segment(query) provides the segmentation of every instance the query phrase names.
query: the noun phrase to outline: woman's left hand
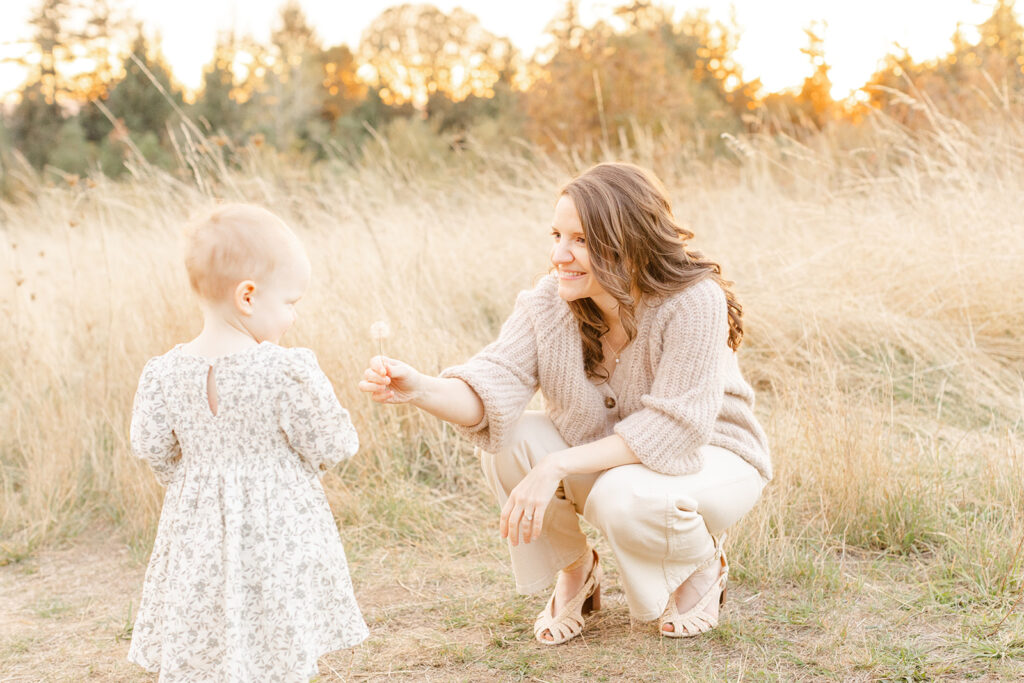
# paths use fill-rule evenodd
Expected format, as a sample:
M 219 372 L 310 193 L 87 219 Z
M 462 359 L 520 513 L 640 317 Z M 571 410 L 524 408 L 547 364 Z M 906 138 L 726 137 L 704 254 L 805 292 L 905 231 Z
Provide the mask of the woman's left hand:
M 513 546 L 518 545 L 520 537 L 525 544 L 540 536 L 543 524 L 544 514 L 564 475 L 557 463 L 556 453 L 550 453 L 533 468 L 513 489 L 501 512 L 499 527 L 501 538 L 509 538 Z

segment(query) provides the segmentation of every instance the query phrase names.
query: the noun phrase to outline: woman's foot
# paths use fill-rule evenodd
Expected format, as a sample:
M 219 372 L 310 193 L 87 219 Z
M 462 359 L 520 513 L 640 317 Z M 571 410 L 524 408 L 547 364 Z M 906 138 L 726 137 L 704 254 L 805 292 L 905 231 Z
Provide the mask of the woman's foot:
M 691 637 L 710 630 L 718 625 L 720 604 L 724 603 L 725 588 L 728 572 L 728 566 L 723 554 L 716 554 L 715 561 L 709 566 L 693 574 L 673 592 L 669 599 L 669 603 L 661 619 L 661 630 L 664 635 L 675 637 Z
M 600 607 L 600 588 L 601 572 L 597 552 L 589 548 L 584 556 L 559 572 L 554 591 L 548 603 L 535 623 L 535 634 L 538 640 L 548 644 L 556 644 L 564 642 L 578 635 L 582 630 L 583 616 Z

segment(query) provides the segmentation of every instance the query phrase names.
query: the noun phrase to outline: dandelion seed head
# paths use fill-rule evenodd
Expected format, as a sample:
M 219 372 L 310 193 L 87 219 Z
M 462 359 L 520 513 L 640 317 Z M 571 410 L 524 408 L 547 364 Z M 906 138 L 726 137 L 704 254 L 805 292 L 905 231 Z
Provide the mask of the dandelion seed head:
M 370 328 L 370 332 L 372 339 L 379 342 L 380 341 L 386 339 L 390 336 L 390 327 L 386 320 L 378 320 L 373 323 Z

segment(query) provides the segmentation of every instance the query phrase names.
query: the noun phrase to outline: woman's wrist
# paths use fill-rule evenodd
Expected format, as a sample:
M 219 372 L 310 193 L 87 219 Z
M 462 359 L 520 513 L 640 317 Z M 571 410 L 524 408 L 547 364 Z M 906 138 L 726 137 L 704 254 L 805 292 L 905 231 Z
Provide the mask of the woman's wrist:
M 571 469 L 572 458 L 571 457 L 571 448 L 550 453 L 543 461 L 551 467 L 555 476 L 560 480 L 574 473 Z
M 418 408 L 428 408 L 431 403 L 431 399 L 434 392 L 431 387 L 432 381 L 436 382 L 438 378 L 426 375 L 414 369 L 411 372 L 411 376 L 406 379 L 410 398 L 409 403 Z
M 623 465 L 639 463 L 640 461 L 622 438 L 618 434 L 613 435 L 585 444 L 550 453 L 542 462 L 548 463 L 552 470 L 560 479 L 570 475 L 598 472 Z
M 458 378 L 435 377 L 417 372 L 416 378 L 410 392 L 410 403 L 416 407 L 424 410 L 444 420 L 460 426 L 470 427 L 479 424 L 484 417 L 484 405 L 473 389 L 464 381 Z

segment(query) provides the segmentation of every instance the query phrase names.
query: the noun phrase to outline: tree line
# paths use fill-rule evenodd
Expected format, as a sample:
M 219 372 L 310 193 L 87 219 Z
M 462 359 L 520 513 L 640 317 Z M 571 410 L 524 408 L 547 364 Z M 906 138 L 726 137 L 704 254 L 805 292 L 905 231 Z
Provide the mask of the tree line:
M 548 25 L 545 45 L 528 59 L 508 39 L 486 30 L 474 15 L 459 8 L 447 13 L 427 4 L 407 4 L 386 9 L 366 28 L 357 47 L 324 45 L 296 0 L 282 5 L 267 44 L 226 31 L 219 36 L 197 92 L 188 100 L 157 45 L 115 0 L 38 0 L 33 10 L 22 62 L 29 74 L 14 106 L 0 115 L 0 164 L 8 168 L 15 163 L 79 174 L 98 170 L 117 177 L 133 154 L 161 167 L 175 164 L 177 130 L 216 146 L 263 146 L 310 161 L 360 147 L 368 137 L 399 123 L 418 126 L 454 151 L 471 141 L 490 146 L 518 139 L 546 148 L 617 147 L 669 135 L 711 155 L 718 151 L 722 134 L 756 130 L 803 136 L 833 126 L 858 124 L 867 111 L 882 111 L 909 126 L 928 126 L 927 115 L 914 102 L 923 98 L 959 117 L 975 117 L 994 107 L 1019 109 L 1024 83 L 1024 33 L 1011 0 L 998 0 L 973 41 L 957 26 L 948 55 L 917 63 L 906 52 L 890 54 L 866 85 L 869 101 L 856 105 L 832 100 L 823 25 L 813 24 L 806 29 L 809 74 L 798 91 L 763 94 L 760 82 L 746 80 L 733 56 L 740 35 L 734 23 L 711 20 L 706 11 L 692 11 L 675 20 L 673 10 L 650 0 L 628 0 L 590 28 L 581 23 L 576 0 L 567 0 Z

